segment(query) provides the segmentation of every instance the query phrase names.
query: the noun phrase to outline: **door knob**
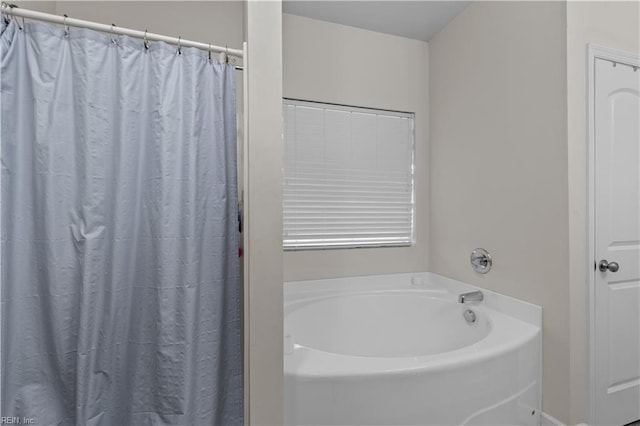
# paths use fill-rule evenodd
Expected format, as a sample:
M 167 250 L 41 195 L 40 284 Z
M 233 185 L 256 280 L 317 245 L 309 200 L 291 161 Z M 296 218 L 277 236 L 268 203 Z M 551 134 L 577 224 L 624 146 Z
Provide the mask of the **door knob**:
M 599 264 L 599 269 L 602 273 L 608 270 L 615 273 L 619 270 L 619 264 L 616 262 L 610 262 L 610 263 L 606 260 L 601 260 Z

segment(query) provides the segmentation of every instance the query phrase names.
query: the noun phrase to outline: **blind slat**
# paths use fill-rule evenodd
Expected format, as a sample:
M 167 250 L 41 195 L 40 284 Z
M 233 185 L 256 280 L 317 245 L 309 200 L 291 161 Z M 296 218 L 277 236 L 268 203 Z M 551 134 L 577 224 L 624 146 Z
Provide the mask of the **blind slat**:
M 290 209 L 285 210 L 285 215 L 290 218 L 298 212 L 313 213 L 317 215 L 322 215 L 326 213 L 330 213 L 334 214 L 343 213 L 355 215 L 358 214 L 367 214 L 374 218 L 376 212 L 382 215 L 382 214 L 391 213 L 401 215 L 406 218 L 410 213 L 410 207 L 393 207 L 381 208 L 374 211 L 368 205 L 354 206 L 350 206 L 346 207 L 342 206 L 328 206 L 306 205 L 304 209 L 302 208 L 296 210 Z
M 294 235 L 303 235 L 308 234 L 319 235 L 360 235 L 373 234 L 377 235 L 394 234 L 404 235 L 405 233 L 410 231 L 410 227 L 402 226 L 358 227 L 341 227 L 331 226 L 327 227 L 321 226 L 307 226 L 303 227 L 295 227 L 288 230 L 285 234 L 286 236 L 290 237 Z

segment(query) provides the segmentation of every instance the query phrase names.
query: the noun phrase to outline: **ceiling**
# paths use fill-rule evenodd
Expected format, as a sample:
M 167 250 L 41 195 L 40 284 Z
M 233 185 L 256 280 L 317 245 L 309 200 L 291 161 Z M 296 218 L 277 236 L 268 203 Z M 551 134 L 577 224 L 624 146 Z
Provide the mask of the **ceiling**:
M 428 41 L 444 27 L 471 2 L 470 1 L 454 0 L 437 1 L 421 0 L 407 1 L 403 0 L 283 0 L 283 12 L 311 18 L 388 34 L 420 40 Z

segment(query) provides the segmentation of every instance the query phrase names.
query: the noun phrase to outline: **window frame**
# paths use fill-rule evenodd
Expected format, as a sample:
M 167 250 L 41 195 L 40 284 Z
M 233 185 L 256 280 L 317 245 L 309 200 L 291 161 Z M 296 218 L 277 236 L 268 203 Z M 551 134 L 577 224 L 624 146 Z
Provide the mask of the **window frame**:
M 415 125 L 416 119 L 414 112 L 377 108 L 356 106 L 334 103 L 283 97 L 283 127 L 286 132 L 286 118 L 284 114 L 285 107 L 289 105 L 316 108 L 324 108 L 352 113 L 371 114 L 409 119 L 410 127 L 409 136 L 411 140 L 409 149 L 410 153 L 410 177 L 409 181 L 410 189 L 410 232 L 407 240 L 388 242 L 380 241 L 345 243 L 335 243 L 319 242 L 315 244 L 306 245 L 286 244 L 284 231 L 285 227 L 283 222 L 283 250 L 289 252 L 315 250 L 356 249 L 369 248 L 386 248 L 413 247 L 416 243 L 416 231 L 415 227 L 416 217 L 415 165 L 416 155 Z M 286 184 L 285 180 L 287 163 L 283 163 L 283 190 Z M 285 143 L 286 136 L 283 131 L 283 143 Z M 287 149 L 286 144 L 284 148 L 285 154 Z

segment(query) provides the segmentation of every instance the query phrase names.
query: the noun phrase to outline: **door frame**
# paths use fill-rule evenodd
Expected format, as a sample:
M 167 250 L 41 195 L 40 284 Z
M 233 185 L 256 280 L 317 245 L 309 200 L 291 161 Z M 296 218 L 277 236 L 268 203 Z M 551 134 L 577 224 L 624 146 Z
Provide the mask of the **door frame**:
M 595 380 L 596 374 L 595 361 L 595 288 L 596 272 L 595 267 L 597 259 L 595 257 L 595 164 L 595 59 L 601 59 L 617 63 L 625 66 L 640 67 L 640 56 L 631 53 L 594 44 L 587 44 L 587 95 L 588 117 L 587 123 L 588 147 L 588 209 L 587 213 L 588 219 L 588 253 L 587 262 L 589 289 L 589 424 L 594 424 L 596 417 L 595 407 L 596 397 Z

